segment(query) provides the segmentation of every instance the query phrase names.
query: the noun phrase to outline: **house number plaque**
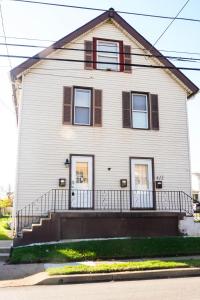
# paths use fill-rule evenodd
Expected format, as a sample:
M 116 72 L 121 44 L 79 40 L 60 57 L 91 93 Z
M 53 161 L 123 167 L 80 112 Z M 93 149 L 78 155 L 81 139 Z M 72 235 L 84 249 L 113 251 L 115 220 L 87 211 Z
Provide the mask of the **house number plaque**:
M 160 175 L 158 176 L 156 176 L 156 180 L 159 181 L 163 181 L 164 180 L 164 176 Z

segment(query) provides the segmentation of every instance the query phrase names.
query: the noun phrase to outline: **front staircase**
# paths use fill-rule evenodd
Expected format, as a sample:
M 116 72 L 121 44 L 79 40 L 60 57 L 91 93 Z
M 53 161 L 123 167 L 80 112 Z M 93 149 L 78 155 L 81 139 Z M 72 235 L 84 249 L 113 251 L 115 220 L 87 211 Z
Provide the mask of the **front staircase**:
M 16 217 L 16 222 L 14 246 L 23 245 L 32 243 L 56 241 L 62 239 L 70 239 L 100 237 L 135 236 L 150 236 L 179 235 L 178 222 L 185 216 L 193 216 L 192 202 L 192 198 L 182 191 L 135 191 L 119 190 L 71 191 L 63 189 L 52 189 L 33 202 L 29 204 L 17 212 Z M 72 202 L 71 195 L 77 195 L 76 202 L 76 207 Z

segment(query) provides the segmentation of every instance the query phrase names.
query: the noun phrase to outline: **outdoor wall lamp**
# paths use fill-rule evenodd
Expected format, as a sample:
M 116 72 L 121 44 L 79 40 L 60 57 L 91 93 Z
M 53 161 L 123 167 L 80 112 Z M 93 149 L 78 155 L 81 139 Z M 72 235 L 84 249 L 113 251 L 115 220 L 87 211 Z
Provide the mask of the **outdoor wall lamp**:
M 68 158 L 64 161 L 66 162 L 64 163 L 67 168 L 70 164 L 70 162 Z

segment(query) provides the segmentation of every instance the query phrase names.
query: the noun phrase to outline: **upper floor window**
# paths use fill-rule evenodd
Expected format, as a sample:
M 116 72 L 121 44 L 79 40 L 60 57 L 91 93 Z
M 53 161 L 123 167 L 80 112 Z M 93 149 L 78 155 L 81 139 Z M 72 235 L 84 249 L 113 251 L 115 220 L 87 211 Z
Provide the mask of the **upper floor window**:
M 89 87 L 65 86 L 63 96 L 63 124 L 73 125 L 77 125 L 101 127 L 102 125 L 102 90 Z
M 91 117 L 91 90 L 89 89 L 75 88 L 74 93 L 74 124 L 83 125 L 90 125 L 91 121 L 90 119 Z
M 85 69 L 90 70 L 94 69 L 110 71 L 118 71 L 127 73 L 131 73 L 131 45 L 124 45 L 123 40 L 112 40 L 94 37 L 93 40 L 84 41 L 84 58 L 85 60 L 84 65 Z
M 118 63 L 120 62 L 119 51 L 119 42 L 110 41 L 104 40 L 97 40 L 96 51 L 97 49 L 97 69 L 110 70 L 118 71 L 119 69 L 119 65 Z M 112 63 L 114 64 L 109 64 L 109 62 Z M 108 64 L 105 63 L 106 62 L 108 62 Z M 103 62 L 104 62 L 104 63 L 100 63 Z
M 146 94 L 140 94 L 132 93 L 132 126 L 133 128 L 144 129 L 148 129 L 149 125 L 148 127 L 148 99 Z
M 122 123 L 124 128 L 143 129 L 150 130 L 159 130 L 159 117 L 158 98 L 158 94 L 151 94 L 147 92 L 140 92 L 122 91 Z

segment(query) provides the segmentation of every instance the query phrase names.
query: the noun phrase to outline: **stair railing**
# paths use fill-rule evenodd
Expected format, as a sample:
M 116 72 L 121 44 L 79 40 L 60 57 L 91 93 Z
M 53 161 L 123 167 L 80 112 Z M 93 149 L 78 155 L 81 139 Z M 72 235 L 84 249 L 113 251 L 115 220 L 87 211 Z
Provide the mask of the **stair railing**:
M 40 223 L 41 218 L 48 217 L 51 212 L 74 211 L 81 211 L 86 210 L 102 212 L 129 212 L 134 210 L 152 211 L 184 213 L 189 216 L 193 216 L 193 202 L 191 197 L 182 191 L 154 191 L 118 190 L 84 190 L 52 189 L 21 209 L 16 212 L 16 232 L 17 236 L 20 236 L 24 228 L 31 228 L 32 224 Z

